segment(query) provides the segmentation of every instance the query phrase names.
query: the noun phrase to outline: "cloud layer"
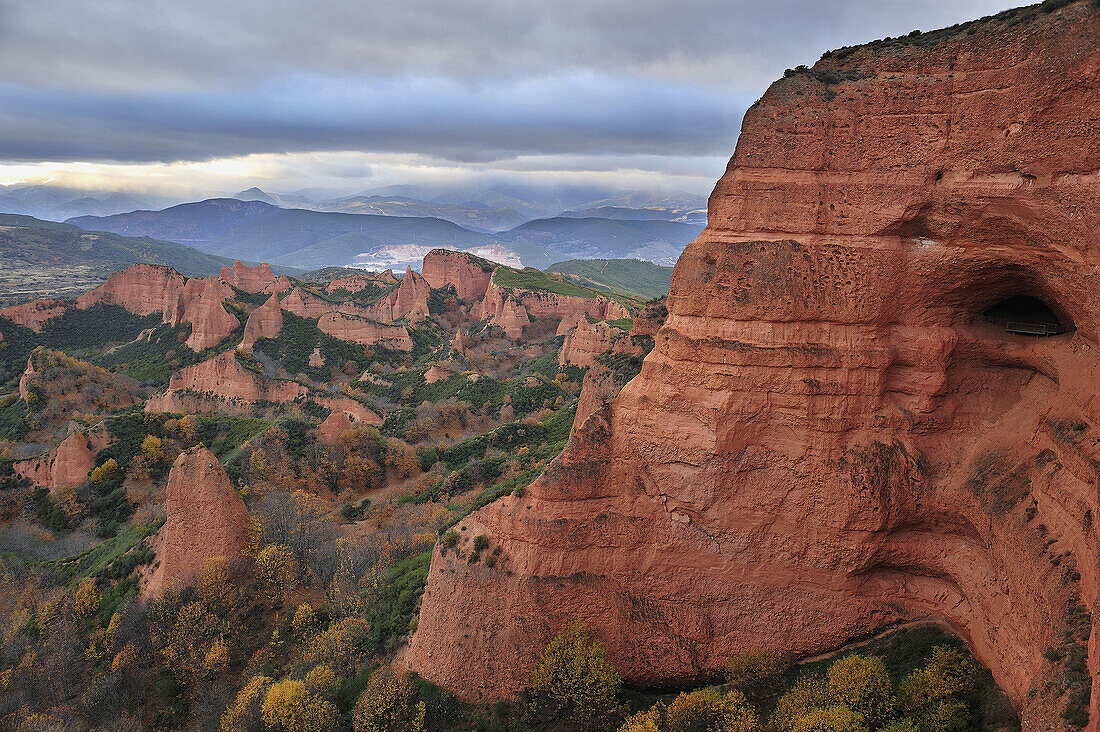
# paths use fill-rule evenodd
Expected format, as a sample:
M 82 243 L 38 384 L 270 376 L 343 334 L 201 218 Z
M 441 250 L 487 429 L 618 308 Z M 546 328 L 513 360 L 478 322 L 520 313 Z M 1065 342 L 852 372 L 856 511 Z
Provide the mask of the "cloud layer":
M 1008 8 L 1005 0 L 832 0 L 543 0 L 409 0 L 360 3 L 326 0 L 141 0 L 0 0 L 0 162 L 87 161 L 129 163 L 205 161 L 253 155 L 330 151 L 427 155 L 439 160 L 478 164 L 530 157 L 661 156 L 696 161 L 729 156 L 744 110 L 784 68 L 812 62 L 828 48 L 955 23 Z

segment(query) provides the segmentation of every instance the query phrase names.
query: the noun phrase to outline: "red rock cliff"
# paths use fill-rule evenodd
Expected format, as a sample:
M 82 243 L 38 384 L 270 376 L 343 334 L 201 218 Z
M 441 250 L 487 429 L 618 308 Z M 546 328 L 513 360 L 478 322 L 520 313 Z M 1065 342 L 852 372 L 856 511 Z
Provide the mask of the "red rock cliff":
M 213 453 L 201 445 L 183 453 L 175 461 L 170 472 L 166 491 L 167 501 L 166 520 L 159 533 L 159 543 L 156 553 L 157 565 L 141 592 L 143 598 L 156 597 L 171 583 L 187 584 L 197 580 L 209 560 L 220 557 L 233 558 L 246 548 L 249 517 L 243 501 Z
M 39 299 L 33 301 L 7 307 L 0 310 L 0 317 L 5 318 L 15 323 L 29 328 L 37 333 L 41 331 L 44 324 L 53 319 L 62 316 L 71 305 L 71 301 L 56 299 Z
M 222 267 L 220 274 L 220 279 L 247 292 L 260 292 L 279 293 L 291 289 L 290 280 L 285 276 L 275 277 L 268 263 L 262 263 L 252 268 L 243 264 L 240 260 L 236 260 L 232 267 Z
M 665 323 L 640 373 L 605 411 L 592 417 L 524 497 L 501 500 L 467 517 L 465 536 L 484 534 L 504 551 L 495 568 L 436 551 L 408 659 L 414 669 L 471 700 L 515 692 L 548 638 L 577 615 L 589 622 L 628 681 L 665 685 L 713 675 L 736 649 L 764 644 L 812 654 L 904 618 L 934 616 L 956 624 L 1034 729 L 1062 728 L 1061 666 L 1042 657 L 1045 648 L 1085 647 L 1097 596 L 1097 460 L 1100 456 L 1100 144 L 1100 14 L 1086 1 L 1048 14 L 1028 9 L 1025 23 L 1001 17 L 957 30 L 846 51 L 775 83 L 746 115 L 736 153 L 710 199 L 708 227 L 677 262 Z M 1077 329 L 1042 339 L 1007 332 L 1003 314 L 1013 301 L 1029 323 L 1055 318 Z M 1096 677 L 1100 651 L 1094 630 L 1087 664 Z
M 242 366 L 234 352 L 228 351 L 186 368 L 172 375 L 166 392 L 152 397 L 145 402 L 145 411 L 180 413 L 191 411 L 223 411 L 247 413 L 257 401 L 286 402 L 308 395 L 308 388 L 294 381 L 269 379 Z
M 249 316 L 245 326 L 241 347 L 249 352 L 260 338 L 276 338 L 282 330 L 282 310 L 276 294 L 272 294 L 270 298 L 261 306 L 255 309 Z
M 192 323 L 192 332 L 185 344 L 198 352 L 219 343 L 240 325 L 238 320 L 224 309 L 223 304 L 233 291 L 216 277 L 187 279 L 169 267 L 141 264 L 135 264 L 122 271 L 112 274 L 104 284 L 80 296 L 77 300 L 77 307 L 86 309 L 97 303 L 116 304 L 137 315 L 161 314 L 164 322 L 174 326 L 183 323 Z
M 495 267 L 491 262 L 467 253 L 442 249 L 431 250 L 424 258 L 422 272 L 432 289 L 439 289 L 449 284 L 453 285 L 459 298 L 472 302 L 481 298 L 485 293 Z

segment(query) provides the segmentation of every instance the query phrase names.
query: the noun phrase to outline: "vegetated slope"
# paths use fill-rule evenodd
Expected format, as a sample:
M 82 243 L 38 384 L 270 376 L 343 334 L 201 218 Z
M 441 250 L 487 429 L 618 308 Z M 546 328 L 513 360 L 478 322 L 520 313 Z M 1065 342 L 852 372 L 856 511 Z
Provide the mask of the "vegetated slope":
M 144 238 L 133 238 L 111 233 L 86 231 L 74 225 L 43 221 L 27 216 L 0 213 L 0 301 L 74 294 L 92 288 L 105 280 L 110 273 L 133 263 L 166 264 L 188 275 L 216 274 L 223 265 L 232 264 L 232 260 L 208 254 L 178 243 Z
M 590 260 L 571 260 L 557 263 L 545 269 L 547 273 L 560 274 L 577 283 L 597 290 L 614 293 L 640 296 L 650 299 L 662 297 L 669 291 L 673 268 L 654 264 L 646 261 L 635 259 L 592 259 Z
M 560 252 L 572 258 L 633 257 L 671 265 L 683 250 L 702 230 L 703 226 L 665 221 L 612 220 L 597 218 L 576 218 L 556 217 L 528 222 L 499 236 L 500 243 L 517 242 L 539 246 Z

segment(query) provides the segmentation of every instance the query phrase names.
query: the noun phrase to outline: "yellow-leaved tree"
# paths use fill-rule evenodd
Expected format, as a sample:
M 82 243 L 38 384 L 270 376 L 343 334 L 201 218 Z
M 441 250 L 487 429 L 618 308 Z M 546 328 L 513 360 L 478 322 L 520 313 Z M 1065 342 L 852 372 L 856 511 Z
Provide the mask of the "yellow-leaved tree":
M 554 725 L 559 729 L 587 730 L 593 732 L 617 729 L 623 717 L 623 708 L 618 701 L 622 681 L 616 669 L 606 658 L 603 648 L 584 623 L 578 620 L 574 622 L 550 642 L 528 680 L 526 691 L 529 702 L 527 711 L 531 722 L 537 725 Z
M 422 732 L 425 728 L 426 703 L 418 699 L 418 692 L 410 673 L 398 676 L 388 668 L 383 668 L 373 674 L 356 704 L 353 716 L 354 732 Z
M 302 680 L 288 679 L 271 684 L 265 696 L 262 705 L 262 716 L 265 723 L 270 728 L 284 732 L 326 732 L 336 726 L 338 714 L 336 708 L 329 702 L 308 689 Z

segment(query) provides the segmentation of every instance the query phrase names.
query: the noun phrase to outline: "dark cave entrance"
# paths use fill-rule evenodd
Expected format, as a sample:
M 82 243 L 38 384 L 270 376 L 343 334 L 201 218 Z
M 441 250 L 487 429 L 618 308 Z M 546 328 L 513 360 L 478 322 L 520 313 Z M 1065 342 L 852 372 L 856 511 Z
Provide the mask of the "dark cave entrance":
M 1017 334 L 1042 337 L 1065 333 L 1073 329 L 1072 320 L 1066 315 L 1059 315 L 1046 303 L 1035 297 L 1027 295 L 1016 295 L 999 301 L 984 311 L 983 318 L 987 321 L 1004 327 L 1007 332 Z

